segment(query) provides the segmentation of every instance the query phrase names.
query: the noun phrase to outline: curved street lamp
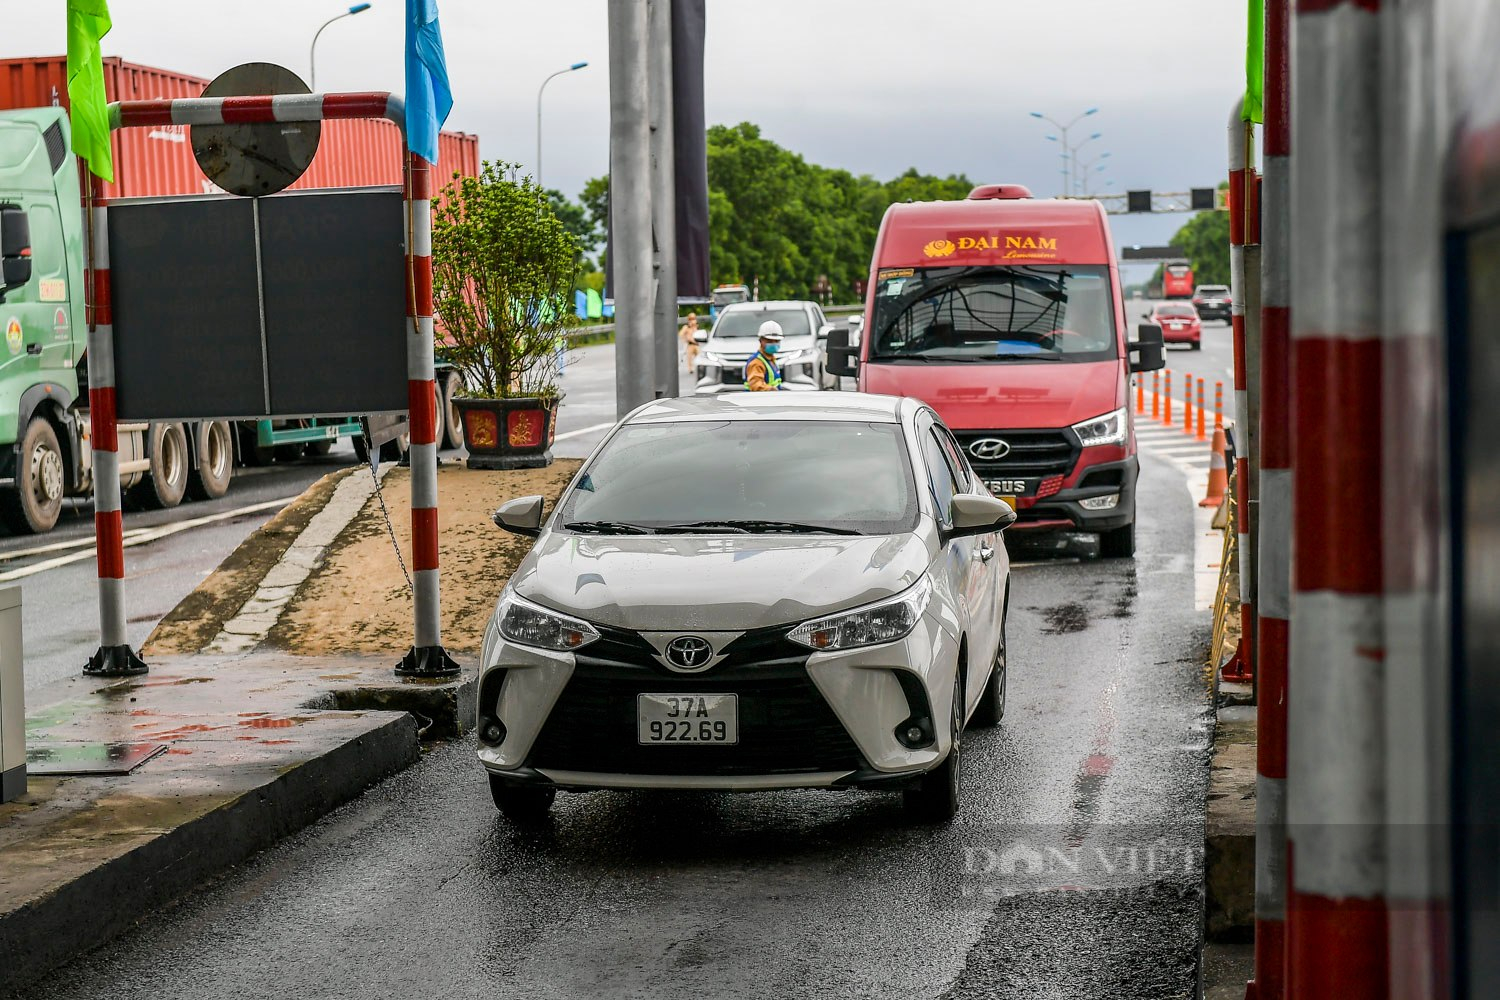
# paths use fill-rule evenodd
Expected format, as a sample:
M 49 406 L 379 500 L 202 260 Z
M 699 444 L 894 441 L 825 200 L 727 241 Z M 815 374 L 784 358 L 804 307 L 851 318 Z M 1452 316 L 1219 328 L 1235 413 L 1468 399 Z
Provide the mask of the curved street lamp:
M 313 37 L 310 49 L 309 61 L 310 65 L 309 88 L 313 93 L 317 93 L 316 82 L 315 54 L 318 38 L 327 27 L 337 21 L 370 9 L 371 3 L 365 2 L 352 5 L 344 12 L 330 19 L 318 28 Z
M 551 74 L 544 79 L 538 90 L 537 105 L 537 124 L 536 167 L 535 173 L 537 186 L 542 187 L 542 97 L 547 83 L 556 77 L 579 70 L 588 66 L 587 61 L 578 61 L 564 69 L 559 70 Z

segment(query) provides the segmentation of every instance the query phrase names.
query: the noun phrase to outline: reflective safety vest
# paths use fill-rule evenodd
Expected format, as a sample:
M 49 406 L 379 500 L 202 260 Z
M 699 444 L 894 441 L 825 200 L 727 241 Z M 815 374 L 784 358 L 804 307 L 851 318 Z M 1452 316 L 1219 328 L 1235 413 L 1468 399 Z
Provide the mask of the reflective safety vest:
M 763 376 L 764 390 L 776 390 L 780 388 L 783 380 L 779 369 L 771 356 L 758 350 L 749 360 L 744 367 L 743 376 L 745 384 L 757 392 L 757 387 L 751 386 L 752 378 L 752 372 Z

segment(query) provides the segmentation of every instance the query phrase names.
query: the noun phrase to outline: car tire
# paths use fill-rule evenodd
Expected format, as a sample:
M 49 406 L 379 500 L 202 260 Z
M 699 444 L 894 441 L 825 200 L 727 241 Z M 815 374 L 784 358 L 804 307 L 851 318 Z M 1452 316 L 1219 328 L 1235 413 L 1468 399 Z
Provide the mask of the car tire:
M 993 667 L 980 698 L 970 719 L 972 725 L 986 728 L 998 725 L 1003 719 L 1006 703 L 1008 673 L 1007 672 L 1007 646 L 1005 634 L 1005 622 L 1003 616 L 1000 641 Z
M 56 433 L 50 422 L 42 417 L 34 417 L 27 426 L 17 455 L 15 483 L 11 488 L 0 490 L 0 520 L 15 534 L 36 534 L 48 532 L 55 526 L 59 518 L 66 488 L 66 473 Z
M 202 421 L 197 428 L 197 449 L 196 464 L 188 476 L 187 495 L 196 500 L 217 499 L 225 495 L 232 479 L 234 467 L 234 447 L 233 432 L 227 420 Z
M 1129 558 L 1135 555 L 1135 522 L 1126 525 L 1100 534 L 1100 557 L 1105 558 Z
M 155 423 L 150 426 L 150 472 L 129 489 L 126 499 L 133 508 L 143 510 L 157 510 L 174 508 L 180 504 L 186 493 L 190 468 L 189 447 L 184 426 L 179 423 Z
M 506 818 L 519 825 L 530 825 L 538 823 L 545 819 L 556 797 L 556 788 L 519 785 L 495 775 L 490 775 L 489 780 L 491 795 L 496 807 Z
M 903 792 L 903 805 L 908 815 L 917 822 L 927 824 L 943 824 L 949 822 L 958 814 L 961 792 L 962 736 L 964 725 L 964 688 L 961 672 L 956 679 L 950 723 L 951 735 L 951 751 L 937 767 L 923 775 L 918 786 Z
M 1191 343 L 1190 348 L 1191 350 L 1196 351 L 1201 350 L 1202 346 L 1201 340 L 1199 341 L 1195 341 Z
M 434 440 L 437 450 L 442 450 L 445 441 L 447 412 L 444 380 L 440 378 L 434 381 L 435 404 L 434 411 Z

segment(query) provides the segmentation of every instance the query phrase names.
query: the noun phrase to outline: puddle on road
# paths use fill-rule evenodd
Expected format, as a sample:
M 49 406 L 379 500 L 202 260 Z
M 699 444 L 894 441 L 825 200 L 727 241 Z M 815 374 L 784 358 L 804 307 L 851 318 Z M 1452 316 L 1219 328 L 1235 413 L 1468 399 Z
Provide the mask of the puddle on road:
M 1079 632 L 1088 628 L 1090 622 L 1088 609 L 1078 602 L 1071 602 L 1042 611 L 1048 625 L 1042 630 L 1045 634 L 1056 635 Z

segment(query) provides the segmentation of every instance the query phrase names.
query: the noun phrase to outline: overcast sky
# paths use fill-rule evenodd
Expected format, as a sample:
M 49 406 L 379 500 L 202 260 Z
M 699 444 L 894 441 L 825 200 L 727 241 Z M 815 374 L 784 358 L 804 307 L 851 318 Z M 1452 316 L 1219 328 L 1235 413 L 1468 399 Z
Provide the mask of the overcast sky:
M 709 123 L 756 122 L 768 137 L 816 162 L 886 179 L 913 165 L 924 172 L 1029 184 L 1038 195 L 1060 191 L 1060 146 L 1043 138 L 1055 129 L 1027 115 L 1034 110 L 1063 121 L 1092 106 L 1100 111 L 1072 130 L 1072 140 L 1103 133 L 1080 153 L 1081 161 L 1108 151 L 1095 190 L 1213 186 L 1226 174 L 1226 129 L 1231 102 L 1242 91 L 1246 0 L 708 0 L 706 96 Z M 480 134 L 482 156 L 535 166 L 537 87 L 547 74 L 582 59 L 591 65 L 548 84 L 544 110 L 544 183 L 576 197 L 584 181 L 607 170 L 609 112 L 605 0 L 441 0 L 441 20 L 456 103 L 447 127 Z M 347 4 L 322 0 L 110 0 L 115 29 L 102 43 L 106 55 L 208 77 L 246 60 L 279 62 L 307 78 L 309 42 L 320 24 Z M 402 0 L 373 0 L 373 8 L 329 27 L 318 43 L 319 90 L 402 90 Z M 63 0 L 0 0 L 0 58 L 65 52 Z M 1117 240 L 1154 243 L 1171 235 L 1184 216 L 1117 219 Z

